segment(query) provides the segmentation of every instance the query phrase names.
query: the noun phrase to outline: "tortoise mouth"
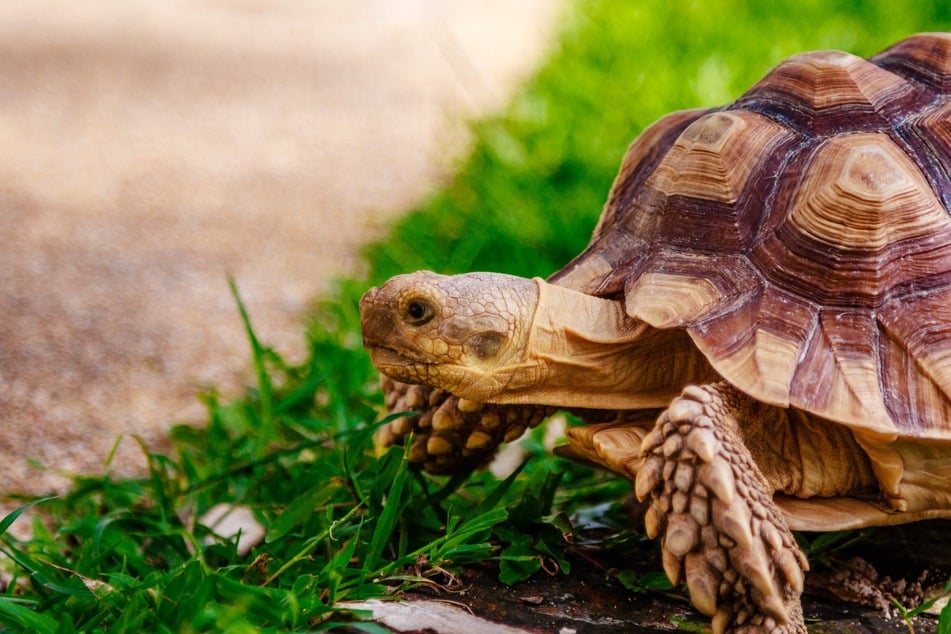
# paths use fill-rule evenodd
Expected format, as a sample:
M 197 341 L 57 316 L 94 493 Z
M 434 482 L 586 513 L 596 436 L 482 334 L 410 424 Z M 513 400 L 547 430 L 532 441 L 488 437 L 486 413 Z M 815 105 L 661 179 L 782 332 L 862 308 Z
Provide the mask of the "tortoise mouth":
M 381 372 L 407 382 L 413 377 L 423 376 L 428 373 L 426 369 L 436 364 L 414 355 L 381 345 L 365 346 L 374 366 Z

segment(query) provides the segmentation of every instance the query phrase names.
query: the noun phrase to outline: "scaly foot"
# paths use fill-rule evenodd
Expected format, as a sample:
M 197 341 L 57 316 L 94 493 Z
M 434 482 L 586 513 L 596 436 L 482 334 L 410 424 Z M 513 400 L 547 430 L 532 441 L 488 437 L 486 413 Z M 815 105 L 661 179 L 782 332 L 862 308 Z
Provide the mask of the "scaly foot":
M 687 387 L 662 415 L 642 444 L 643 463 L 636 476 L 636 491 L 639 499 L 652 499 L 645 520 L 648 536 L 661 538 L 664 569 L 674 584 L 685 580 L 694 606 L 703 613 L 713 617 L 713 632 L 761 632 L 806 633 L 799 599 L 808 565 L 773 500 L 769 486 L 746 448 L 736 414 L 742 414 L 744 398 L 724 383 L 702 387 Z

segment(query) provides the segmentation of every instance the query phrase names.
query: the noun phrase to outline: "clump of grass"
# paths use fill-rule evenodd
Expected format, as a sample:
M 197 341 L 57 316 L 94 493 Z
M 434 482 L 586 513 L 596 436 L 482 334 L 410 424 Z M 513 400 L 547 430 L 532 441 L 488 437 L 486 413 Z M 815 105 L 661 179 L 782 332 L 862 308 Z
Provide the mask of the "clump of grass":
M 0 523 L 0 549 L 13 564 L 0 604 L 0 628 L 45 633 L 90 632 L 248 632 L 327 628 L 343 622 L 372 631 L 379 629 L 342 607 L 342 602 L 380 596 L 415 586 L 441 584 L 445 570 L 491 559 L 500 561 L 505 579 L 516 582 L 537 570 L 543 558 L 564 559 L 549 541 L 561 538 L 561 530 L 546 523 L 561 475 L 549 467 L 525 465 L 503 481 L 483 472 L 467 479 L 428 479 L 409 469 L 402 448 L 395 447 L 378 456 L 370 439 L 376 424 L 375 391 L 368 366 L 341 332 L 314 339 L 310 363 L 292 368 L 259 341 L 242 306 L 258 380 L 252 396 L 227 405 L 208 395 L 209 423 L 203 428 L 179 427 L 173 431 L 174 455 L 148 453 L 149 473 L 142 479 L 78 478 L 67 496 L 40 500 L 20 508 Z M 248 553 L 239 552 L 238 536 L 221 537 L 199 519 L 220 503 L 250 509 L 266 532 L 263 540 Z M 6 530 L 26 510 L 33 511 L 32 537 L 21 542 Z M 342 406 L 349 412 L 345 426 L 337 415 Z
M 782 57 L 803 50 L 832 47 L 868 55 L 914 31 L 951 28 L 951 9 L 945 2 L 860 0 L 833 5 L 812 0 L 763 4 L 718 0 L 700 4 L 574 0 L 552 58 L 501 115 L 474 124 L 475 146 L 447 187 L 395 225 L 389 238 L 368 248 L 369 279 L 341 281 L 335 294 L 316 308 L 307 362 L 291 366 L 260 341 L 244 313 L 257 382 L 244 398 L 229 403 L 207 394 L 208 424 L 201 428 L 179 427 L 172 434 L 172 452 L 148 453 L 149 472 L 144 478 L 83 477 L 61 498 L 40 500 L 0 521 L 0 545 L 7 573 L 0 597 L 0 629 L 37 632 L 247 632 L 328 629 L 342 622 L 369 632 L 380 628 L 347 610 L 345 602 L 448 581 L 447 572 L 475 562 L 493 562 L 503 580 L 515 583 L 552 562 L 565 572 L 564 539 L 573 530 L 567 518 L 579 507 L 617 504 L 628 485 L 545 455 L 534 441 L 527 443 L 530 459 L 510 477 L 501 480 L 481 471 L 466 478 L 432 478 L 409 470 L 400 447 L 378 455 L 370 440 L 382 407 L 375 376 L 359 344 L 356 300 L 366 287 L 392 274 L 422 268 L 451 272 L 480 269 L 544 276 L 559 268 L 585 244 L 627 143 L 650 122 L 673 109 L 721 104 L 735 97 Z M 237 537 L 222 537 L 202 521 L 207 511 L 221 504 L 251 510 L 265 537 L 245 554 Z M 620 573 L 621 581 L 636 591 L 670 589 L 657 576 Z M 7 530 L 14 518 L 30 516 L 33 536 L 21 541 Z M 951 614 L 944 614 L 940 628 L 951 629 Z

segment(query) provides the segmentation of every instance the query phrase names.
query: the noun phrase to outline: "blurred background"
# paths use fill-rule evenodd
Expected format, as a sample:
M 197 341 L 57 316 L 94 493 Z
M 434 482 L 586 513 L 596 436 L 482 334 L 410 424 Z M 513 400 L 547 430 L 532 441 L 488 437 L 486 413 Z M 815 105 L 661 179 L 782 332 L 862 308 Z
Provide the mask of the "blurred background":
M 555 32 L 559 1 L 551 0 L 158 0 L 8 0 L 0 4 L 0 369 L 0 491 L 56 489 L 74 471 L 101 471 L 118 435 L 135 433 L 155 446 L 172 420 L 203 418 L 197 391 L 213 387 L 227 393 L 244 384 L 250 362 L 248 346 L 226 278 L 233 275 L 256 323 L 269 342 L 293 359 L 305 353 L 303 317 L 313 298 L 326 290 L 331 277 L 358 273 L 358 246 L 381 235 L 386 221 L 440 183 L 469 142 L 465 121 L 504 104 L 515 87 L 538 63 Z M 136 443 L 126 437 L 113 467 L 126 472 L 145 463 Z
M 102 470 L 118 435 L 134 433 L 159 446 L 170 422 L 202 419 L 200 390 L 236 391 L 249 378 L 249 349 L 226 278 L 234 276 L 261 338 L 292 360 L 307 354 L 304 322 L 318 297 L 347 312 L 367 285 L 394 273 L 422 268 L 452 271 L 479 269 L 547 276 L 584 246 L 626 145 L 644 127 L 670 110 L 723 104 L 735 98 L 783 57 L 806 50 L 832 47 L 868 57 L 913 32 L 951 29 L 951 6 L 945 0 L 797 2 L 572 0 L 114 0 L 7 0 L 0 4 L 0 313 L 0 490 L 44 491 L 64 485 L 63 473 Z M 143 461 L 136 444 L 127 438 L 111 468 L 134 471 Z M 338 287 L 329 283 L 340 275 L 352 280 Z

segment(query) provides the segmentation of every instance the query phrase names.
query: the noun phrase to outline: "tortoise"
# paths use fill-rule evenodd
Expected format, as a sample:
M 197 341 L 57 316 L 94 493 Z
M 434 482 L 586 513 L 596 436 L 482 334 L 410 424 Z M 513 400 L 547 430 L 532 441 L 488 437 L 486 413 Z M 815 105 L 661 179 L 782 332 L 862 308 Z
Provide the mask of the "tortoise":
M 714 632 L 805 632 L 800 599 L 808 564 L 790 530 L 828 531 L 951 516 L 951 33 L 912 35 L 868 60 L 837 51 L 810 52 L 785 59 L 730 106 L 675 112 L 652 124 L 630 145 L 587 249 L 545 281 L 486 272 L 444 276 L 425 271 L 393 278 L 361 298 L 363 343 L 384 376 L 389 409 L 422 411 L 416 418 L 398 419 L 380 433 L 386 444 L 417 434 L 409 457 L 435 472 L 475 466 L 556 408 L 578 410 L 592 423 L 569 429 L 562 454 L 602 466 L 633 481 L 635 494 L 649 503 L 644 520 L 648 536 L 660 538 L 663 567 L 673 583 L 685 581 L 694 607 L 711 618 Z

